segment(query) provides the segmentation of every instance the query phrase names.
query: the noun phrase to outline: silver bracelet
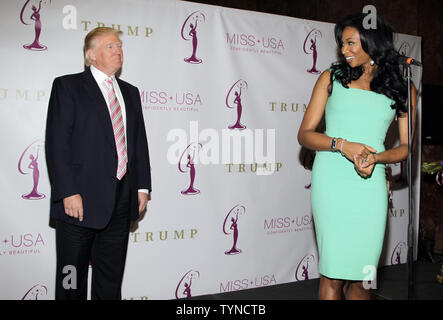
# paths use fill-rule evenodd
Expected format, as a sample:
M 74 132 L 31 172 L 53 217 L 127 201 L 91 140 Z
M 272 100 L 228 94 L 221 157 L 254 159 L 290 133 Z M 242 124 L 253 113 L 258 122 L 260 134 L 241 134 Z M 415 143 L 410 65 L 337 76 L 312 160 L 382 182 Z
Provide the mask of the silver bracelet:
M 337 139 L 338 138 L 332 138 L 330 147 L 331 151 L 337 151 L 336 147 Z

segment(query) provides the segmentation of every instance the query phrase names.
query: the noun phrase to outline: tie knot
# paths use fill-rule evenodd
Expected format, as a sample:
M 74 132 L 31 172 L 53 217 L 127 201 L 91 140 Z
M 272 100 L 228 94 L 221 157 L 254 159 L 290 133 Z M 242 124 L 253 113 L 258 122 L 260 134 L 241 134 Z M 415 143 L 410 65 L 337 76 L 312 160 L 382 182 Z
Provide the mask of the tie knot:
M 112 87 L 112 82 L 113 84 L 112 80 L 113 79 L 109 77 L 105 79 L 105 83 L 110 87 Z

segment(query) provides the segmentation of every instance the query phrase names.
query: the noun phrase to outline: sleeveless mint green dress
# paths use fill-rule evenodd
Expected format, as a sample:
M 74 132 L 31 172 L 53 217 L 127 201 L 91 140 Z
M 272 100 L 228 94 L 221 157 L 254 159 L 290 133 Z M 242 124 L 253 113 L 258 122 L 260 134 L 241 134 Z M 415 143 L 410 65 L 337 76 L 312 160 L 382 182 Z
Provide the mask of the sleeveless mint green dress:
M 373 280 L 382 249 L 387 218 L 388 198 L 384 163 L 376 165 L 370 178 L 362 178 L 355 169 L 353 163 L 337 152 L 325 151 L 317 151 L 314 162 L 312 172 L 311 200 L 319 257 L 319 273 L 329 278 L 352 280 Z M 334 81 L 332 93 L 328 99 L 325 110 L 326 130 L 325 134 L 331 137 L 340 137 L 352 142 L 359 142 L 372 147 L 378 152 L 385 151 L 384 144 L 387 131 L 395 115 L 395 111 L 390 106 L 393 101 L 384 95 L 365 90 L 343 87 L 340 82 Z

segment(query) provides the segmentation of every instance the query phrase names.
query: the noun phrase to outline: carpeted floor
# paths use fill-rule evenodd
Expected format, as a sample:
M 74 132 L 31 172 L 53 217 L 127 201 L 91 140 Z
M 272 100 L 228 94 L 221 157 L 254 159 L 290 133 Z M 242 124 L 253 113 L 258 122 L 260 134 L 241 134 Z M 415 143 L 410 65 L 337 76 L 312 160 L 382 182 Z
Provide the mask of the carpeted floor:
M 299 282 L 295 282 L 253 289 L 210 295 L 204 295 L 191 298 L 193 300 L 316 300 L 319 284 L 319 279 L 315 279 Z M 372 289 L 372 300 L 408 300 L 408 264 L 398 265 L 383 267 L 378 270 L 377 289 Z M 436 279 L 442 266 L 442 262 L 418 261 L 413 264 L 413 300 L 443 300 L 443 284 L 438 283 Z

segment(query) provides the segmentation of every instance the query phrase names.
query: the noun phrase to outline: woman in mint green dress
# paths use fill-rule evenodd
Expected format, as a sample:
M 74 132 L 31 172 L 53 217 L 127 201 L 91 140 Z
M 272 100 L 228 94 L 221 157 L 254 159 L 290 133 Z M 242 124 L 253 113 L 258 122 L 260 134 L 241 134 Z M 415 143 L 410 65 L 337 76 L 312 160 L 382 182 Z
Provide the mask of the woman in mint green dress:
M 343 291 L 346 299 L 370 299 L 370 292 L 367 281 L 374 280 L 382 248 L 386 224 L 388 196 L 384 164 L 400 162 L 407 158 L 408 147 L 407 84 L 400 71 L 397 54 L 393 47 L 393 29 L 378 14 L 376 29 L 365 29 L 363 23 L 366 15 L 362 13 L 347 17 L 335 26 L 335 37 L 342 55 L 339 61 L 321 74 L 315 85 L 311 99 L 298 133 L 298 139 L 301 145 L 317 151 L 312 171 L 311 199 L 319 257 L 319 271 L 321 275 L 319 293 L 319 299 L 340 299 Z M 384 145 L 387 130 L 394 118 L 398 120 L 399 136 L 399 145 L 386 151 Z M 326 132 L 320 133 L 315 131 L 324 114 L 326 122 Z M 415 109 L 416 91 L 412 89 L 413 115 Z

